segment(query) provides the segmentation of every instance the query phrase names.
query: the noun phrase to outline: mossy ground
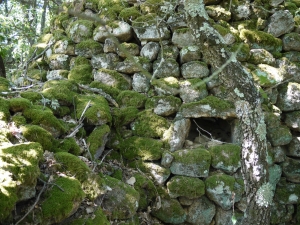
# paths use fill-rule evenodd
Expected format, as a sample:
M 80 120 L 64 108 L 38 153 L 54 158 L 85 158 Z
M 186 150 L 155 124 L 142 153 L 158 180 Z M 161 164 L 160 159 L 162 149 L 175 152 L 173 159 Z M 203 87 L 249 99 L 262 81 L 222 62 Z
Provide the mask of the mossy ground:
M 0 94 L 1 96 L 1 92 L 5 92 L 9 90 L 9 88 L 10 84 L 8 80 L 2 77 L 0 77 Z
M 8 121 L 10 117 L 9 106 L 10 106 L 9 102 L 5 99 L 0 97 L 0 120 Z

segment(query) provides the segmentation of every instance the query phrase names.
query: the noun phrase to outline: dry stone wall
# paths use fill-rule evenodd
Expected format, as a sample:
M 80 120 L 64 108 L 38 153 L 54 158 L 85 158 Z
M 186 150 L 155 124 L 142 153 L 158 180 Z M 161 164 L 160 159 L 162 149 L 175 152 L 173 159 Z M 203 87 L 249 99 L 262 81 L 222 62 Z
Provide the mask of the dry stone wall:
M 34 197 L 40 200 L 21 223 L 42 224 L 153 224 L 229 225 L 241 220 L 246 206 L 240 159 L 241 150 L 237 134 L 238 128 L 234 104 L 227 97 L 227 89 L 214 74 L 208 62 L 203 61 L 201 51 L 186 24 L 183 4 L 179 1 L 148 0 L 144 1 L 123 1 L 87 0 L 67 3 L 60 14 L 51 21 L 51 26 L 34 46 L 32 54 L 38 55 L 29 65 L 25 75 L 12 77 L 14 84 L 29 87 L 15 95 L 9 92 L 11 85 L 5 78 L 0 78 L 0 153 L 0 170 L 7 176 L 0 182 L 0 220 L 5 224 L 19 221 L 23 215 L 19 212 L 13 217 L 12 212 L 15 207 L 27 211 Z M 267 128 L 269 176 L 270 182 L 277 185 L 271 212 L 271 224 L 300 224 L 300 218 L 300 152 L 299 132 L 300 128 L 300 52 L 300 20 L 297 0 L 238 1 L 205 0 L 206 9 L 214 28 L 219 32 L 227 45 L 227 51 L 236 52 L 237 58 L 254 78 L 261 93 Z

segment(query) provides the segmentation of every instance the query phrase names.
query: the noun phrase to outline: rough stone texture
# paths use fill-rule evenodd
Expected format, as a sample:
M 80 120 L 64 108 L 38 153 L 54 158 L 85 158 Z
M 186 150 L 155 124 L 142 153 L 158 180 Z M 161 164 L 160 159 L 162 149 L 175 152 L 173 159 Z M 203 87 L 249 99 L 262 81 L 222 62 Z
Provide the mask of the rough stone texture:
M 173 153 L 174 159 L 172 163 L 170 168 L 172 173 L 174 174 L 187 176 L 196 177 L 206 177 L 208 176 L 211 157 L 210 153 L 207 150 L 199 148 L 198 149 L 186 150 L 179 150 Z
M 285 152 L 285 148 L 282 146 L 275 146 L 277 147 L 272 147 L 271 153 L 272 152 L 274 157 L 274 161 L 275 163 L 282 162 L 284 161 L 286 156 Z
M 283 174 L 286 178 L 289 181 L 297 183 L 300 183 L 300 162 L 298 159 L 294 159 L 287 157 L 286 156 L 286 160 L 283 162 L 282 166 L 282 170 Z
M 300 110 L 300 84 L 292 82 L 290 82 L 288 83 L 281 86 L 283 87 L 279 88 L 279 94 L 278 99 L 276 105 L 283 111 L 291 111 Z
M 91 59 L 91 63 L 93 67 L 94 68 L 95 68 L 114 69 L 116 66 L 118 62 L 120 62 L 119 58 L 116 54 L 112 53 L 107 53 L 103 54 L 93 55 Z
M 284 205 L 277 203 L 279 202 L 274 202 L 271 208 L 271 223 L 275 224 L 279 223 L 283 223 L 287 222 L 291 220 L 295 211 L 294 206 L 292 205 Z
M 216 211 L 216 207 L 215 206 L 207 197 L 203 196 L 201 198 L 194 200 L 193 204 L 187 209 L 187 222 L 188 222 L 194 225 L 210 225 L 214 216 Z
M 231 12 L 227 10 L 219 5 L 214 5 L 210 6 L 206 6 L 206 10 L 208 15 L 213 19 L 216 21 L 220 20 L 229 21 L 231 18 Z
M 267 136 L 272 145 L 275 146 L 284 145 L 289 144 L 292 139 L 292 135 L 290 131 L 287 126 L 281 125 L 279 127 L 267 129 Z
M 278 37 L 284 34 L 291 32 L 293 30 L 295 23 L 293 17 L 293 15 L 287 10 L 280 10 L 276 12 L 270 17 L 269 22 L 267 29 L 267 32 L 275 36 L 276 37 Z
M 293 111 L 295 112 L 286 113 L 285 115 L 285 119 L 284 121 L 287 126 L 292 129 L 298 131 L 300 131 L 300 111 Z
M 234 225 L 234 224 L 232 220 L 233 215 L 237 219 L 236 223 L 240 223 L 242 222 L 243 214 L 238 212 L 234 212 L 234 214 L 232 210 L 227 210 L 227 211 L 222 209 L 221 207 L 217 207 L 215 218 L 215 225 Z
M 168 152 L 164 152 L 162 155 L 161 164 L 163 167 L 168 168 L 170 167 L 172 162 L 174 158 L 173 155 Z
M 287 205 L 290 204 L 299 204 L 300 202 L 300 184 L 288 183 L 283 177 L 278 184 L 276 190 L 274 197 L 275 200 L 281 204 Z
M 192 79 L 187 79 L 179 83 L 180 87 L 179 91 L 180 93 L 180 97 L 183 101 L 184 103 L 195 102 L 200 100 L 204 98 L 208 95 L 208 91 L 207 91 L 205 83 L 200 79 L 199 78 L 196 78 Z
M 69 68 L 70 57 L 68 55 L 62 54 L 54 54 L 50 56 L 49 61 L 49 65 L 50 69 L 55 70 L 68 70 Z
M 144 93 L 148 92 L 148 91 L 150 88 L 150 78 L 149 78 L 145 75 L 141 73 L 135 73 L 132 78 L 132 87 L 134 91 Z
M 275 63 L 275 59 L 272 54 L 264 49 L 251 49 L 250 52 L 250 57 L 248 61 L 247 59 L 247 62 L 255 64 L 263 64 L 274 65 Z
M 152 216 L 153 215 L 165 223 L 175 224 L 179 224 L 184 222 L 186 219 L 186 214 L 184 210 L 178 201 L 174 199 L 161 199 L 161 206 L 151 212 Z
M 190 119 L 182 118 L 180 118 L 180 114 L 172 124 L 168 130 L 164 133 L 164 135 L 163 139 L 167 141 L 170 146 L 170 151 L 172 152 L 181 149 L 183 146 L 186 138 L 189 133 L 191 123 Z
M 283 77 L 280 72 L 280 70 L 274 67 L 264 64 L 259 64 L 257 69 L 252 72 L 253 77 L 254 75 L 254 80 L 257 81 L 260 86 L 265 87 L 271 87 L 283 81 Z
M 181 100 L 179 98 L 172 96 L 155 96 L 153 97 L 148 99 L 145 106 L 147 110 L 148 109 L 153 109 L 153 112 L 158 115 L 163 116 L 169 116 L 176 113 L 178 111 L 181 104 Z
M 206 194 L 209 198 L 211 200 L 221 207 L 224 210 L 229 210 L 232 206 L 232 195 L 234 191 L 234 189 L 235 179 L 232 177 L 228 175 L 222 174 L 218 174 L 210 176 L 205 180 L 206 191 Z
M 116 44 L 112 38 L 106 38 L 104 43 L 103 50 L 106 53 L 115 53 L 117 52 L 117 48 Z
M 175 30 L 172 36 L 172 43 L 179 48 L 182 48 L 186 46 L 190 46 L 191 44 L 196 43 L 196 42 L 192 33 L 188 28 L 181 28 L 183 29 L 179 29 Z
M 160 165 L 153 163 L 149 163 L 151 162 L 144 164 L 148 173 L 150 173 L 153 178 L 158 185 L 164 185 L 164 184 L 169 177 L 171 173 L 170 174 L 170 169 L 168 168 L 161 167 Z
M 160 50 L 160 46 L 159 43 L 155 42 L 148 42 L 147 44 L 142 47 L 140 54 L 143 58 L 144 57 L 148 58 L 151 62 L 155 60 L 157 57 Z
M 158 41 L 161 39 L 169 39 L 170 37 L 170 32 L 167 27 L 163 24 L 160 24 L 159 29 L 159 33 L 157 30 L 156 23 L 155 25 L 151 25 L 144 27 L 140 27 L 140 24 L 135 25 L 134 23 L 133 26 L 134 31 L 139 39 L 142 41 Z
M 127 41 L 132 37 L 132 33 L 131 26 L 127 23 L 122 21 L 118 21 L 120 22 L 117 22 L 117 27 L 111 28 L 113 27 L 105 26 L 107 27 L 99 26 L 94 30 L 93 34 L 93 38 L 95 41 L 104 42 L 106 38 L 109 38 L 111 34 L 112 35 L 118 39 L 120 41 Z
M 283 50 L 286 51 L 300 51 L 300 35 L 297 33 L 288 33 L 287 35 L 286 33 L 282 39 L 283 43 Z
M 296 136 L 293 136 L 293 138 L 291 142 L 289 144 L 287 150 L 286 155 L 293 157 L 300 157 L 300 137 Z
M 189 62 L 182 64 L 181 69 L 180 67 L 182 76 L 186 79 L 193 78 L 203 78 L 208 76 L 210 72 L 206 63 L 199 61 L 192 61 L 190 62 Z
M 118 62 L 115 68 L 116 71 L 127 74 L 133 74 L 139 72 L 141 72 L 143 69 L 147 71 L 151 71 L 152 69 L 152 64 L 148 61 L 147 60 L 145 61 L 143 57 L 134 57 L 133 61 L 128 59 L 121 62 Z
M 166 59 L 162 60 L 164 61 L 158 60 L 153 63 L 153 67 L 154 73 L 156 78 L 163 78 L 172 76 L 173 77 L 179 77 L 180 75 L 180 71 L 178 63 L 174 59 L 170 58 Z
M 75 53 L 76 55 L 88 58 L 92 58 L 92 56 L 102 53 L 103 53 L 103 44 L 96 42 L 92 42 L 92 46 L 89 42 L 90 46 L 85 45 L 84 47 L 77 44 L 75 47 Z
M 182 64 L 185 63 L 192 61 L 196 61 L 201 59 L 201 52 L 198 46 L 194 45 L 190 45 L 186 47 L 183 47 L 180 51 L 180 61 Z
M 139 193 L 133 188 L 117 179 L 110 177 L 106 176 L 104 179 L 106 184 L 109 188 L 105 195 L 102 202 L 100 198 L 98 203 L 96 204 L 100 204 L 100 200 L 103 207 L 104 212 L 111 212 L 110 218 L 115 219 L 127 219 L 132 218 L 136 213 L 137 208 L 138 210 L 138 204 L 140 197 Z

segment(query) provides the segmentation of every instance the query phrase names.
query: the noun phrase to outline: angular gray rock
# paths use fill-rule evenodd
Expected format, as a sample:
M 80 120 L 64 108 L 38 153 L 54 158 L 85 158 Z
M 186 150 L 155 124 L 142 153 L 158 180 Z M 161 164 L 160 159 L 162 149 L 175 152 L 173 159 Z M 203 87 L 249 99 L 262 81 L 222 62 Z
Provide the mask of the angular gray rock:
M 144 57 L 148 58 L 151 62 L 157 59 L 158 54 L 160 50 L 160 46 L 158 42 L 148 42 L 147 44 L 142 47 L 140 54 L 143 58 Z
M 293 15 L 287 10 L 280 10 L 276 12 L 270 17 L 268 26 L 266 31 L 276 37 L 278 37 L 284 34 L 291 32 L 294 28 L 295 23 L 293 17 Z
M 193 78 L 203 78 L 208 76 L 210 72 L 206 63 L 201 61 L 193 61 L 185 63 L 180 67 L 181 71 L 181 75 L 186 79 Z

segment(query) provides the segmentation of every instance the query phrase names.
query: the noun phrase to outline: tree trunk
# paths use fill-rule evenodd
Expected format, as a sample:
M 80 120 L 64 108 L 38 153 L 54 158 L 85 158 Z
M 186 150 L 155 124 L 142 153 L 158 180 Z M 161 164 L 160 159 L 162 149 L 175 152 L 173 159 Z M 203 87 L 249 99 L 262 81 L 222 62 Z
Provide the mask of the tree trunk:
M 229 99 L 235 100 L 236 111 L 240 124 L 240 131 L 242 150 L 242 170 L 247 200 L 247 208 L 244 214 L 244 221 L 240 224 L 247 225 L 266 225 L 270 223 L 270 206 L 272 202 L 275 188 L 268 181 L 268 166 L 266 160 L 267 149 L 266 138 L 266 127 L 262 110 L 259 93 L 255 85 L 252 77 L 235 58 L 231 58 L 231 53 L 226 51 L 224 41 L 221 35 L 210 25 L 203 1 L 204 0 L 185 0 L 186 19 L 191 30 L 202 52 L 204 60 L 211 66 L 212 70 L 216 70 L 225 65 L 227 66 L 218 74 L 220 82 L 229 90 Z
M 45 29 L 46 14 L 49 1 L 48 0 L 44 0 L 43 3 L 43 9 L 41 19 L 41 27 L 40 31 L 41 35 L 43 32 L 44 27 Z
M 4 62 L 1 55 L 0 56 L 0 77 L 2 77 L 6 78 L 6 73 L 5 69 Z

